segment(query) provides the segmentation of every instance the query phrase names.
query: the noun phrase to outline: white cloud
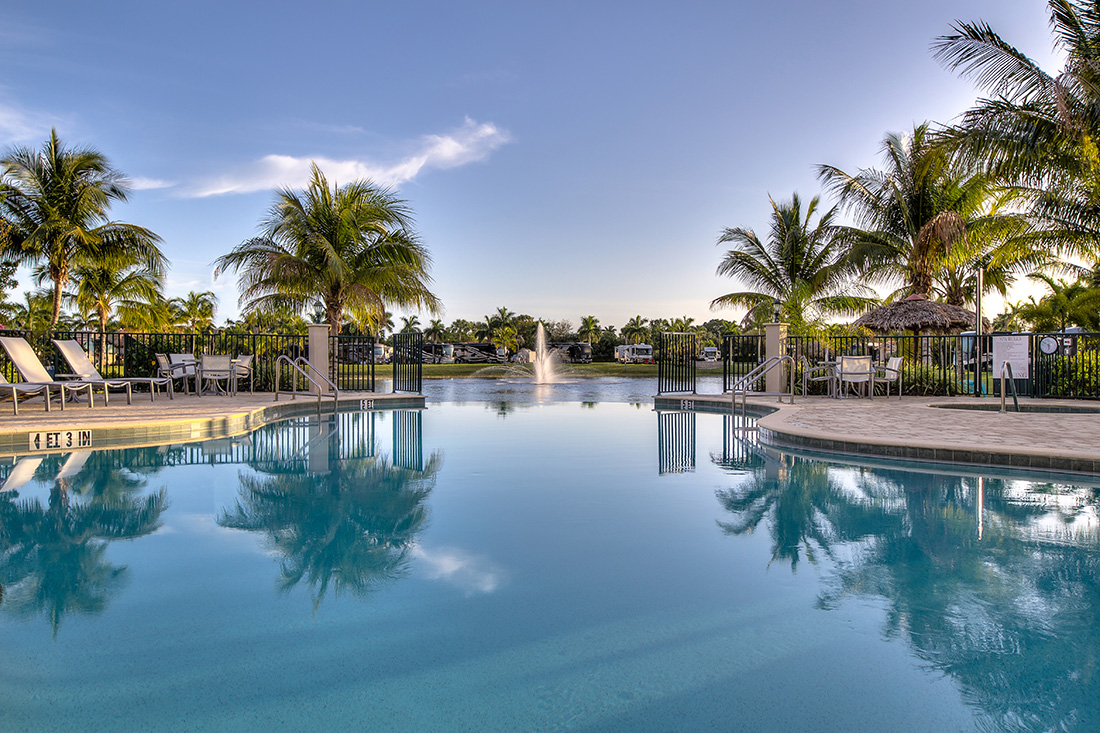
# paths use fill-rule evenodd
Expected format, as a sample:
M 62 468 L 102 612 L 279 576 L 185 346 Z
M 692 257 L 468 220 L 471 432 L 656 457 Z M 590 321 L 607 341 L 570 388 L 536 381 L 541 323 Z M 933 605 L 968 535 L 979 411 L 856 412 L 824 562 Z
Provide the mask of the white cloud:
M 55 117 L 41 113 L 24 109 L 5 101 L 0 101 L 0 143 L 7 145 L 41 141 L 47 138 L 51 127 L 59 126 L 60 120 Z
M 431 580 L 440 580 L 456 586 L 463 590 L 467 596 L 477 593 L 492 593 L 505 581 L 505 572 L 489 559 L 471 554 L 457 548 L 441 548 L 430 551 L 417 543 L 411 550 L 411 554 L 422 566 L 424 575 Z
M 159 189 L 173 187 L 176 182 L 160 179 L 156 179 L 141 177 L 134 177 L 130 182 L 132 189 L 137 190 Z
M 485 159 L 495 150 L 509 141 L 509 134 L 491 123 L 479 123 L 467 118 L 462 127 L 448 134 L 426 136 L 417 143 L 415 152 L 397 162 L 387 165 L 361 160 L 339 160 L 317 157 L 299 157 L 271 154 L 236 170 L 198 183 L 183 195 L 193 197 L 204 197 L 229 194 L 242 194 L 282 187 L 301 188 L 308 184 L 311 163 L 316 163 L 330 181 L 342 183 L 358 179 L 370 179 L 379 184 L 393 186 L 412 180 L 424 169 L 433 168 L 443 169 L 456 167 Z

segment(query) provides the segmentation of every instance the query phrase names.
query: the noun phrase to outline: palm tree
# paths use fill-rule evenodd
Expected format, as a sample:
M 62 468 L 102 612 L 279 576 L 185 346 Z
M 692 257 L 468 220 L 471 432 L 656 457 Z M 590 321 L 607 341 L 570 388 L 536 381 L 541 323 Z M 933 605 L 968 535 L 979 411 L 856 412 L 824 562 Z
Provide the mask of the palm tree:
M 41 335 L 51 329 L 52 298 L 49 292 L 41 290 L 33 293 L 25 291 L 23 302 L 14 304 L 11 309 L 11 324 L 22 330 Z
M 1080 326 L 1091 331 L 1100 330 L 1100 288 L 1089 287 L 1087 279 L 1080 279 L 1072 283 L 1061 280 L 1055 280 L 1049 276 L 1041 273 L 1033 273 L 1030 277 L 1047 285 L 1050 291 L 1037 302 L 1032 298 L 1016 307 L 1015 311 L 1016 315 L 1029 323 L 1037 331 L 1064 331 L 1068 325 Z
M 505 307 L 498 307 L 495 313 L 490 317 L 495 327 L 511 326 L 515 325 L 516 314 Z
M 496 330 L 496 324 L 491 316 L 485 316 L 483 321 L 476 323 L 474 329 L 474 338 L 480 342 L 483 341 L 487 342 L 491 341 Z
M 928 122 L 915 126 L 911 135 L 887 134 L 882 145 L 884 169 L 863 169 L 853 176 L 831 165 L 818 165 L 819 177 L 844 206 L 855 215 L 860 228 L 844 228 L 840 235 L 850 243 L 850 259 L 872 283 L 903 282 L 899 295 L 931 296 L 938 283 L 953 305 L 963 305 L 969 288 L 965 280 L 979 265 L 991 272 L 989 286 L 1000 287 L 1010 281 L 1014 272 L 1049 263 L 1048 256 L 1020 236 L 1025 224 L 1019 216 L 1001 214 L 994 197 L 996 187 L 988 174 L 968 171 L 933 139 Z
M 581 321 L 581 325 L 578 334 L 580 338 L 590 344 L 594 341 L 599 340 L 600 336 L 600 328 L 598 319 L 594 316 L 582 316 Z
M 213 325 L 218 299 L 212 291 L 206 291 L 199 293 L 190 290 L 186 298 L 173 298 L 169 302 L 172 309 L 175 322 L 191 333 L 196 333 Z
M 647 325 L 648 321 L 637 314 L 626 323 L 622 328 L 620 332 L 624 340 L 631 344 L 641 343 L 647 336 L 649 332 Z
M 437 343 L 441 342 L 444 337 L 446 331 L 441 319 L 432 319 L 431 320 L 428 326 L 424 331 L 426 337 L 431 342 Z
M 512 326 L 508 325 L 497 328 L 494 332 L 491 339 L 494 346 L 498 348 L 503 348 L 509 353 L 514 353 L 519 347 L 517 330 Z
M 1032 204 L 1031 213 L 1041 228 L 1036 237 L 1076 256 L 1095 254 L 1100 236 L 1100 158 L 1097 153 L 1100 132 L 1100 4 L 1094 0 L 1048 0 L 1055 49 L 1065 55 L 1065 65 L 1060 73 L 1052 75 L 1004 40 L 986 23 L 955 23 L 952 33 L 934 42 L 935 56 L 949 68 L 975 80 L 990 96 L 980 100 L 946 136 L 952 147 L 966 163 L 975 165 L 1024 196 Z
M 413 333 L 420 329 L 420 324 L 418 316 L 414 314 L 406 317 L 402 317 L 403 325 L 401 332 L 404 333 Z
M 161 279 L 135 262 L 123 266 L 81 265 L 74 269 L 73 276 L 77 283 L 75 298 L 76 305 L 81 311 L 94 313 L 98 319 L 99 331 L 106 331 L 109 319 L 116 311 L 122 319 L 132 320 L 135 315 L 149 308 L 162 299 Z
M 718 245 L 731 243 L 735 246 L 726 252 L 717 270 L 717 274 L 735 277 L 743 281 L 750 289 L 726 294 L 712 300 L 711 308 L 739 306 L 748 308 L 747 321 L 761 320 L 770 314 L 774 300 L 779 300 L 785 318 L 797 327 L 823 316 L 856 313 L 874 302 L 867 289 L 851 280 L 852 268 L 845 256 L 845 245 L 833 223 L 837 209 L 833 208 L 820 215 L 814 225 L 813 220 L 819 205 L 819 197 L 812 198 L 804 213 L 800 197 L 795 192 L 789 202 L 777 203 L 769 197 L 772 209 L 770 236 L 763 242 L 751 228 L 726 228 L 718 239 Z
M 317 166 L 313 165 L 311 182 L 303 193 L 283 189 L 262 225 L 262 236 L 245 241 L 215 261 L 215 277 L 230 268 L 240 274 L 241 304 L 244 310 L 267 310 L 286 303 L 304 307 L 313 301 L 322 304 L 332 334 L 338 332 L 346 310 L 361 319 L 371 312 L 381 314 L 387 306 L 425 308 L 436 314 L 441 303 L 429 289 L 430 256 L 413 229 L 411 213 L 406 202 L 370 181 L 356 181 L 343 186 L 330 185 Z
M 125 178 L 111 167 L 101 153 L 90 148 L 65 148 L 54 129 L 40 151 L 22 147 L 11 150 L 0 162 L 3 167 L 3 179 L 0 184 L 0 251 L 7 260 L 43 265 L 53 287 L 50 327 L 58 322 L 64 289 L 78 266 L 106 265 L 119 258 L 131 258 L 157 278 L 163 275 L 167 261 L 158 246 L 159 237 L 144 227 L 109 220 L 108 211 L 113 201 L 126 201 L 129 189 Z

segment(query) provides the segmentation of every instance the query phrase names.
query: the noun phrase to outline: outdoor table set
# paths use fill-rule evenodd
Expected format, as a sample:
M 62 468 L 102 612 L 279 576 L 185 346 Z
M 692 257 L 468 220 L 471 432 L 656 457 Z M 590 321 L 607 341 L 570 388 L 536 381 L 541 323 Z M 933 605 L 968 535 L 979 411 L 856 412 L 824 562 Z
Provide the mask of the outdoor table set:
M 197 358 L 192 354 L 163 354 L 157 353 L 156 357 L 158 365 L 158 376 L 174 379 L 182 379 L 185 392 L 188 392 L 188 379 L 193 382 L 196 396 L 201 396 L 209 386 L 213 394 L 232 396 L 237 394 L 239 380 L 247 378 L 249 382 L 249 394 L 254 393 L 254 379 L 253 354 L 243 355 L 234 358 L 228 355 L 204 354 Z
M 902 382 L 901 357 L 891 357 L 884 366 L 875 366 L 872 356 L 840 355 L 834 360 L 825 360 L 812 367 L 804 361 L 804 383 L 815 382 L 826 382 L 829 396 L 835 398 L 845 398 L 852 394 L 858 397 L 866 396 L 873 400 L 875 384 L 886 384 L 886 397 L 890 396 L 890 385 L 896 383 L 898 387 L 898 396 L 900 400 Z

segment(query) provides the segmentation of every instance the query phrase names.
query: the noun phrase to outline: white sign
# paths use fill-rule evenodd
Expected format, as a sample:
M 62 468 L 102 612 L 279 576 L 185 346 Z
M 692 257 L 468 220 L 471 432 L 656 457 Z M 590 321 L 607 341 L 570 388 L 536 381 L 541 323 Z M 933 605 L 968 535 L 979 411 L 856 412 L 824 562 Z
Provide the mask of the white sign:
M 48 432 L 37 432 L 29 434 L 29 450 L 60 450 L 80 448 L 87 448 L 91 446 L 91 430 L 61 430 Z
M 1029 351 L 1030 335 L 996 335 L 992 337 L 993 345 L 993 375 L 995 379 L 1000 377 L 1001 367 L 1006 362 L 1011 365 L 1012 374 L 1015 379 L 1029 379 L 1030 357 Z

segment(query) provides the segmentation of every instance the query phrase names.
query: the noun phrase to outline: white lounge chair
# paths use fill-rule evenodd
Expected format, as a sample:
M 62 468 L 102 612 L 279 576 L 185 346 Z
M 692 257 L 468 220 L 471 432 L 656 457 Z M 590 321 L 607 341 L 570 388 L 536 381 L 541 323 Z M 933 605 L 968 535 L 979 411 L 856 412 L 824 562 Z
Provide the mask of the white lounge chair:
M 188 392 L 187 379 L 193 379 L 195 383 L 196 392 L 198 387 L 198 373 L 197 369 L 198 361 L 194 354 L 180 353 L 167 354 L 170 363 L 174 371 L 173 378 L 183 378 L 185 392 Z
M 52 339 L 53 343 L 73 372 L 69 375 L 84 381 L 103 383 L 105 389 L 110 388 L 127 388 L 128 401 L 129 405 L 133 384 L 146 384 L 150 387 L 151 400 L 155 401 L 156 390 L 158 386 L 167 388 L 170 399 L 174 399 L 171 378 L 137 377 L 127 377 L 106 379 L 98 372 L 79 343 L 73 340 Z
M 63 407 L 67 392 L 74 392 L 88 391 L 89 408 L 94 404 L 93 387 L 101 385 L 96 382 L 83 380 L 63 381 L 56 381 L 45 368 L 29 344 L 22 337 L 0 337 L 0 344 L 27 383 L 33 385 L 55 385 L 59 387 Z M 107 391 L 104 385 L 105 405 L 107 401 Z M 130 390 L 127 386 L 128 398 Z
M 0 373 L 0 393 L 5 392 L 10 390 L 12 398 L 14 415 L 18 415 L 18 402 L 20 394 L 27 395 L 37 395 L 42 394 L 45 398 L 45 411 L 50 411 L 51 406 L 50 402 L 51 398 L 50 389 L 54 384 L 35 384 L 23 382 L 13 383 L 9 382 Z M 62 398 L 61 403 L 62 410 L 64 408 L 64 401 Z

